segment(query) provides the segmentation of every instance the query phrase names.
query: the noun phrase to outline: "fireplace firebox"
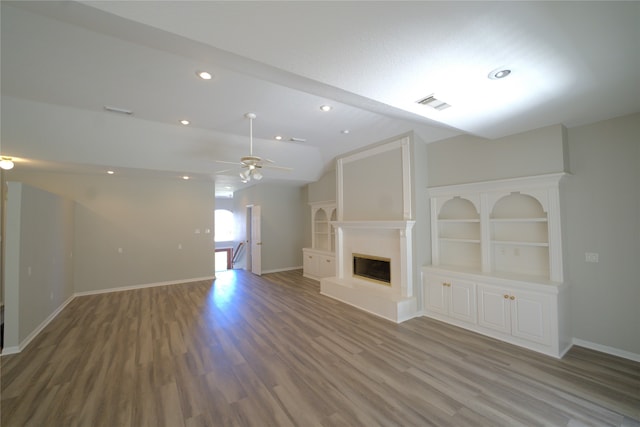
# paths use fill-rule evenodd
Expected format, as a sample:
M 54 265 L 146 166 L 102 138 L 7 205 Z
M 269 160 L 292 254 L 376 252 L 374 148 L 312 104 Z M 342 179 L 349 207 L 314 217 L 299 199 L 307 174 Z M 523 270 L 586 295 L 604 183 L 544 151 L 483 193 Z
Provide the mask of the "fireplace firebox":
M 391 276 L 390 259 L 381 257 L 353 253 L 353 276 L 371 281 L 388 286 L 391 286 Z

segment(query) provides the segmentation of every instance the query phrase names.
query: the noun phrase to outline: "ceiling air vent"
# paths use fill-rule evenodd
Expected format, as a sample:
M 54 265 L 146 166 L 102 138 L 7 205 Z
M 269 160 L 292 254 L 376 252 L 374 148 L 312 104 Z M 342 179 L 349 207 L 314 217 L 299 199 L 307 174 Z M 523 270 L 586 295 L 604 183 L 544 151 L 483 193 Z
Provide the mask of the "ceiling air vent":
M 451 107 L 451 105 L 445 102 L 438 99 L 437 100 L 433 94 L 429 96 L 418 101 L 417 102 L 418 104 L 425 105 L 440 111 L 445 109 Z
M 288 140 L 291 142 L 296 142 L 301 143 L 306 142 L 306 139 L 302 138 L 292 137 Z

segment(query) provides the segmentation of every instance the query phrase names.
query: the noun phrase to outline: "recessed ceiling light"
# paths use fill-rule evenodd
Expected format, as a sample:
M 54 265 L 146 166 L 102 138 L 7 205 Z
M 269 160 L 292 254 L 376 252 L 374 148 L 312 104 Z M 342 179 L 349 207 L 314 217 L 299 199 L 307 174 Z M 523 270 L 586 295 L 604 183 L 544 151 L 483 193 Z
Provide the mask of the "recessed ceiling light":
M 184 125 L 189 125 L 190 123 L 190 121 L 185 119 L 181 120 L 180 119 L 180 123 Z
M 280 135 L 278 135 L 274 137 L 274 139 L 279 141 L 283 139 L 284 138 Z
M 327 112 L 331 110 L 332 108 L 331 106 L 327 105 L 322 105 L 321 107 L 320 105 L 320 110 L 324 112 Z
M 345 135 L 350 133 L 350 130 L 349 129 L 345 129 L 341 131 L 342 134 L 346 134 Z
M 494 80 L 501 79 L 506 77 L 511 74 L 511 70 L 509 69 L 497 69 L 488 74 L 488 78 Z
M 186 175 L 181 177 L 183 178 L 181 179 L 185 180 L 189 180 L 190 178 L 190 177 Z
M 107 173 L 107 174 L 112 175 L 116 173 L 112 170 L 108 170 Z
M 197 76 L 204 80 L 211 80 L 213 76 L 209 72 L 205 71 L 199 71 L 195 73 Z

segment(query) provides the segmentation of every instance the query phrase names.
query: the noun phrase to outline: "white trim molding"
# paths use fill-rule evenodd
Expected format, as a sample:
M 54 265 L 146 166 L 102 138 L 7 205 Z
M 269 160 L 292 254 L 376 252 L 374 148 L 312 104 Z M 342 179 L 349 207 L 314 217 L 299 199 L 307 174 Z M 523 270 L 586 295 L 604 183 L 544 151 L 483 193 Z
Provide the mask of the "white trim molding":
M 636 362 L 640 362 L 640 354 L 635 353 L 613 347 L 608 346 L 595 343 L 576 338 L 572 338 L 572 345 L 578 346 L 597 351 L 611 355 L 631 360 Z

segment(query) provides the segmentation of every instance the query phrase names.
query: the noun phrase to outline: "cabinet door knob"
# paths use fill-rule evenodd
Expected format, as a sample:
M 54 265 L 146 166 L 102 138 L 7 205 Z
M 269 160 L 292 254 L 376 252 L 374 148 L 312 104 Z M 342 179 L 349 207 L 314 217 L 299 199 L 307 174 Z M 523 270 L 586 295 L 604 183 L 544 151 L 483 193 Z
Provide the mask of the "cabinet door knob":
M 328 259 L 324 260 L 328 263 L 329 263 L 332 261 Z
M 509 295 L 507 294 L 505 294 L 504 297 L 504 299 L 509 299 Z
M 510 299 L 511 300 L 515 300 L 515 296 L 510 296 L 509 300 Z

